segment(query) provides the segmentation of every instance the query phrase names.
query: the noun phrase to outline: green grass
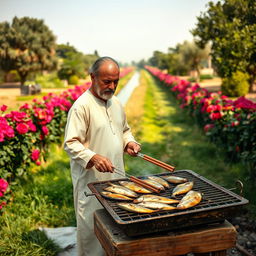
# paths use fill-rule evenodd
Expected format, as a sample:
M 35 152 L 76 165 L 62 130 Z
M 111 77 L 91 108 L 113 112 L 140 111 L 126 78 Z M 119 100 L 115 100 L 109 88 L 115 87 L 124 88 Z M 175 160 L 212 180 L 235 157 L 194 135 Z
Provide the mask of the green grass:
M 147 87 L 146 94 L 140 99 L 144 101 L 144 113 L 139 124 L 131 114 L 129 117 L 129 124 L 135 131 L 135 137 L 142 145 L 142 152 L 172 165 L 176 166 L 176 170 L 189 169 L 229 189 L 234 187 L 237 179 L 241 180 L 245 184 L 244 196 L 251 201 L 250 207 L 255 209 L 256 201 L 256 193 L 252 189 L 254 185 L 248 180 L 245 168 L 241 163 L 235 163 L 229 162 L 224 158 L 225 153 L 214 144 L 210 142 L 201 129 L 196 125 L 194 120 L 183 110 L 179 106 L 169 89 L 159 84 L 146 72 L 142 72 L 142 82 L 146 83 Z M 140 158 L 132 158 L 129 156 L 125 156 L 126 170 L 134 175 L 140 175 L 164 172 L 166 171 L 145 161 Z M 133 96 L 130 100 L 133 101 Z
M 69 164 L 69 158 L 63 150 L 55 145 L 51 146 L 51 156 L 48 163 L 44 167 L 36 168 L 36 172 L 31 174 L 23 180 L 14 188 L 13 195 L 13 201 L 8 204 L 4 212 L 0 218 L 0 223 L 1 227 L 0 232 L 0 255 L 56 255 L 61 249 L 44 235 L 39 229 L 39 227 L 52 227 L 75 226 L 75 218 L 73 206 L 72 188 Z
M 36 98 L 40 98 L 47 95 L 48 93 L 43 92 L 45 93 L 41 93 L 38 95 L 33 95 L 21 96 L 17 96 L 16 99 L 18 101 L 24 101 L 28 102 L 26 101 L 31 101 Z

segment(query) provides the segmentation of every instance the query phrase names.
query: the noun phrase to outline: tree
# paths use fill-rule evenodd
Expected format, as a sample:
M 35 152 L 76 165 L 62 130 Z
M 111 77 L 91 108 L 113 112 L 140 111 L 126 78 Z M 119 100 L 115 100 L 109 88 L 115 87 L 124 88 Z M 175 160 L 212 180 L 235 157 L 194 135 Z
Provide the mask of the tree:
M 62 62 L 61 67 L 58 72 L 58 75 L 60 79 L 67 79 L 67 80 L 72 76 L 83 77 L 85 76 L 85 72 L 86 66 L 84 60 L 84 56 L 82 53 L 73 51 L 67 51 L 65 54 L 66 57 L 63 60 L 63 64 Z
M 93 54 L 88 54 L 84 55 L 84 58 L 85 68 L 88 74 L 90 68 L 92 65 L 99 57 L 97 50 L 95 50 Z
M 6 71 L 17 70 L 21 80 L 21 92 L 22 94 L 24 84 L 29 73 L 39 71 L 56 69 L 57 63 L 57 59 L 55 55 L 55 37 L 49 28 L 45 25 L 43 20 L 27 17 L 20 18 L 14 17 L 11 24 L 7 22 L 0 23 L 0 65 L 1 69 Z
M 88 54 L 86 55 L 81 52 L 80 52 L 73 46 L 69 45 L 69 43 L 65 44 L 61 44 L 57 46 L 56 54 L 62 59 L 62 63 L 58 73 L 59 78 L 68 80 L 71 76 L 76 76 L 80 78 L 84 78 L 86 74 L 87 74 L 90 67 L 99 57 L 97 50 L 95 50 L 93 54 Z
M 154 51 L 153 54 L 153 56 L 148 60 L 150 65 L 155 66 L 161 69 L 167 69 L 168 71 L 169 65 L 168 55 L 167 54 L 160 51 Z
M 197 72 L 197 79 L 199 80 L 200 75 L 200 71 L 201 65 L 203 61 L 207 60 L 210 50 L 208 46 L 202 50 L 193 42 L 184 41 L 182 44 L 177 44 L 175 48 L 169 48 L 167 54 L 159 51 L 154 51 L 153 55 L 148 61 L 150 65 L 155 66 L 161 69 L 167 69 L 169 73 L 176 75 L 187 75 L 190 70 L 195 69 Z
M 208 9 L 205 13 L 202 13 L 198 20 L 196 27 L 192 32 L 195 37 L 196 42 L 200 47 L 204 47 L 209 42 L 211 42 L 213 64 L 216 66 L 218 74 L 223 78 L 231 78 L 236 71 L 240 71 L 249 74 L 250 92 L 252 92 L 253 86 L 256 76 L 256 0 L 225 0 L 218 3 L 209 2 Z
M 71 46 L 68 42 L 67 44 L 58 44 L 56 50 L 56 52 L 57 56 L 63 59 L 67 59 L 68 58 L 70 53 L 78 53 L 78 52 L 75 47 Z
M 206 47 L 202 49 L 200 48 L 193 42 L 184 41 L 184 43 L 179 45 L 178 47 L 178 51 L 182 57 L 183 63 L 186 63 L 188 66 L 190 70 L 196 70 L 197 73 L 196 78 L 196 79 L 198 83 L 200 79 L 200 70 L 202 66 L 203 61 L 207 59 L 209 55 L 210 51 L 210 49 L 209 45 L 206 45 Z

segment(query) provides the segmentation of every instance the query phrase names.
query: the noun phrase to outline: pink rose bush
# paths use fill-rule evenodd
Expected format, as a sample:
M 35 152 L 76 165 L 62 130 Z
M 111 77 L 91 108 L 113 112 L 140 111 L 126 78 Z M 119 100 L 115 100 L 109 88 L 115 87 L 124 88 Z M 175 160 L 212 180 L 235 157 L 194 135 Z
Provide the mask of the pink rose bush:
M 207 136 L 213 141 L 224 148 L 228 156 L 233 160 L 244 160 L 249 166 L 249 168 L 255 177 L 256 161 L 256 103 L 249 100 L 244 97 L 241 97 L 236 100 L 231 100 L 220 92 L 214 93 L 202 88 L 197 84 L 192 85 L 190 82 L 168 74 L 163 72 L 155 67 L 145 66 L 148 71 L 165 85 L 168 86 L 180 103 L 180 107 L 186 109 L 196 120 L 203 128 Z
M 6 205 L 6 201 L 7 199 L 5 198 L 5 194 L 7 191 L 9 185 L 7 181 L 4 179 L 0 178 L 0 212 L 5 205 Z

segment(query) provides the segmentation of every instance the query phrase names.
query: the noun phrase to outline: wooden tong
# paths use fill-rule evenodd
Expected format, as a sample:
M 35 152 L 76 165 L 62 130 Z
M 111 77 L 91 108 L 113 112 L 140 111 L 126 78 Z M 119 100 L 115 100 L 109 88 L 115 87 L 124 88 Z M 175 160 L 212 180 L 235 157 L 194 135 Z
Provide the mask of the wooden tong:
M 160 193 L 161 190 L 158 188 L 134 176 L 132 176 L 126 173 L 125 175 L 121 170 L 120 170 L 114 167 L 116 173 L 122 176 L 127 177 L 133 182 L 145 188 L 157 193 Z
M 137 156 L 138 156 L 149 162 L 153 163 L 154 164 L 171 172 L 173 172 L 175 169 L 175 167 L 167 164 L 151 157 L 147 155 L 140 153 L 138 153 Z

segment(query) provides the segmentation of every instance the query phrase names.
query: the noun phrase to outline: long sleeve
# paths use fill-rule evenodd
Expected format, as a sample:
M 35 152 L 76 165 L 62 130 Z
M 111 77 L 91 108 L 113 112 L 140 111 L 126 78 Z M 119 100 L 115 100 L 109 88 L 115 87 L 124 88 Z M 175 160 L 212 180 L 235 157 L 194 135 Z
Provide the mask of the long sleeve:
M 67 123 L 65 131 L 64 148 L 65 150 L 69 155 L 72 160 L 74 160 L 83 167 L 86 168 L 87 165 L 90 160 L 96 153 L 90 150 L 89 148 L 85 147 L 86 137 L 88 129 L 89 121 L 88 115 L 87 115 L 86 111 L 79 111 L 79 108 L 73 107 L 69 111 Z

